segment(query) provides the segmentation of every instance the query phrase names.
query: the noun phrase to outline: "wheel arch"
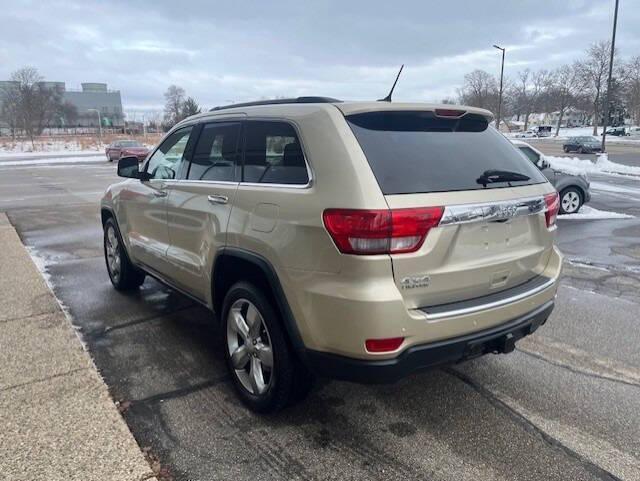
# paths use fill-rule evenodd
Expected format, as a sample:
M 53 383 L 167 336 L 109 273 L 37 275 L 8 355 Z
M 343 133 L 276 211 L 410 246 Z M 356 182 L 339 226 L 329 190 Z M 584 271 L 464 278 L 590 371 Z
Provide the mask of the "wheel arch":
M 267 259 L 260 255 L 243 249 L 232 247 L 225 247 L 219 250 L 213 263 L 211 279 L 212 283 L 211 293 L 213 310 L 220 315 L 225 295 L 229 288 L 235 283 L 241 280 L 251 282 L 264 289 L 266 295 L 270 297 L 279 313 L 283 322 L 287 337 L 298 356 L 304 361 L 305 346 L 275 269 Z

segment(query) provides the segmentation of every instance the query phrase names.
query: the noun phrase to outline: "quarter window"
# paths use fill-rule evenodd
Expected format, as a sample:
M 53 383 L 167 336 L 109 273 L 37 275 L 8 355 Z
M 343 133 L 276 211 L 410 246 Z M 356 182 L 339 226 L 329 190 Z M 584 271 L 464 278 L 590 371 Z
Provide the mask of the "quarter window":
M 204 126 L 201 133 L 189 168 L 188 179 L 193 180 L 224 181 L 234 181 L 236 177 L 236 169 L 239 157 L 239 143 L 240 123 L 212 123 Z
M 308 173 L 301 145 L 294 128 L 286 122 L 266 121 L 247 121 L 246 126 L 245 149 L 243 176 L 244 182 L 260 183 L 304 185 L 309 182 Z
M 185 156 L 185 153 L 192 127 L 186 127 L 171 134 L 160 146 L 154 153 L 149 160 L 147 167 L 147 171 L 152 179 L 162 179 L 166 180 L 175 179 L 182 161 Z

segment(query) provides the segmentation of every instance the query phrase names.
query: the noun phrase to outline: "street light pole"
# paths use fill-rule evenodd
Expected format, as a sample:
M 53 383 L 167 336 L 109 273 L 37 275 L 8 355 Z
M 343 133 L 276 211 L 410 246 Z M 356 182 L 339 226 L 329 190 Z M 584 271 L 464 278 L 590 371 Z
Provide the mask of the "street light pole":
M 606 145 L 606 134 L 608 119 L 610 111 L 610 100 L 612 79 L 615 48 L 615 42 L 617 23 L 619 0 L 615 0 L 615 5 L 613 26 L 611 46 L 608 80 L 604 119 L 603 124 L 603 129 L 601 151 L 605 153 Z M 596 118 L 594 122 L 598 122 Z
M 501 108 L 503 92 L 503 82 L 504 64 L 505 54 L 506 48 L 502 48 L 494 44 L 493 47 L 501 50 L 502 54 L 501 69 L 500 80 L 499 99 L 498 110 L 497 114 L 496 127 L 499 131 L 500 128 L 499 126 L 501 119 Z
M 87 109 L 87 111 L 92 111 L 96 112 L 98 116 L 99 126 L 99 141 L 101 145 L 102 143 L 102 135 L 101 116 L 100 111 L 97 109 Z

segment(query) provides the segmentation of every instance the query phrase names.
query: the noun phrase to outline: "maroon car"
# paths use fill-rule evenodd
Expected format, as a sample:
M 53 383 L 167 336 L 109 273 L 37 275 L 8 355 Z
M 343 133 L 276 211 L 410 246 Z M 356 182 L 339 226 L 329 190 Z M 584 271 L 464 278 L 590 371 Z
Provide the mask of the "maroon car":
M 132 156 L 136 156 L 140 162 L 144 160 L 150 151 L 136 140 L 116 140 L 106 147 L 105 151 L 108 161 L 118 160 L 123 157 Z

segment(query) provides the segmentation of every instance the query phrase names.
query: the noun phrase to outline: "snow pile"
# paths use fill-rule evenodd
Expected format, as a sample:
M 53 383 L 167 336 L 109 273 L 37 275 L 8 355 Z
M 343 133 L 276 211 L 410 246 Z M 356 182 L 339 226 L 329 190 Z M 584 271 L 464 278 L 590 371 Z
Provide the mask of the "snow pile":
M 636 166 L 629 166 L 613 162 L 609 160 L 607 154 L 599 154 L 595 163 L 587 159 L 582 159 L 575 157 L 558 157 L 545 155 L 544 158 L 550 163 L 552 168 L 573 175 L 583 175 L 588 173 L 599 174 L 612 174 L 633 175 L 640 176 L 640 167 Z
M 574 214 L 559 215 L 558 220 L 595 220 L 618 219 L 630 219 L 635 217 L 631 215 L 615 212 L 599 210 L 586 205 L 583 205 L 579 212 Z

